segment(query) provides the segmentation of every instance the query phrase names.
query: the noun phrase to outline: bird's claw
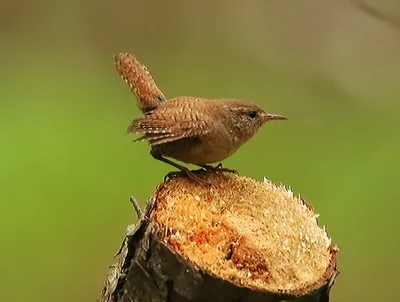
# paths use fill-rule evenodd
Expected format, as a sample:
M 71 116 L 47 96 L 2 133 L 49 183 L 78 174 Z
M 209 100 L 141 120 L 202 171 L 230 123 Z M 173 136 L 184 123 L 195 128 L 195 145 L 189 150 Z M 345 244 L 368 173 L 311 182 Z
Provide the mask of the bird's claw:
M 164 177 L 164 182 L 172 178 L 179 176 L 182 172 L 178 171 L 171 171 L 173 172 L 168 172 Z
M 167 173 L 168 174 L 164 177 L 164 181 L 178 176 L 182 176 L 182 174 L 186 176 L 190 179 L 201 184 L 205 185 L 209 185 L 211 184 L 207 181 L 202 179 L 189 170 L 184 170 L 180 171 L 174 171 Z
M 225 168 L 223 166 L 221 162 L 216 166 L 214 167 L 210 165 L 207 165 L 201 166 L 207 170 L 211 170 L 217 172 L 223 172 L 232 173 L 238 175 L 239 175 L 238 171 L 233 169 Z
M 221 168 L 217 168 L 216 171 L 219 172 L 223 172 L 232 173 L 238 175 L 239 175 L 238 171 L 233 169 L 226 168 L 220 167 Z

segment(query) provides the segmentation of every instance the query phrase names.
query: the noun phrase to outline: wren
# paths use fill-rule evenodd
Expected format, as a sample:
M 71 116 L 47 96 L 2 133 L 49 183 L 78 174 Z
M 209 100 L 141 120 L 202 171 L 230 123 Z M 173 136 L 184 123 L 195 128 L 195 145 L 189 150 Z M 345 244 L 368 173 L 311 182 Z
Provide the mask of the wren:
M 147 141 L 151 146 L 150 154 L 156 159 L 174 166 L 190 178 L 201 183 L 205 182 L 187 168 L 166 158 L 167 157 L 189 164 L 193 164 L 208 170 L 215 170 L 231 172 L 235 170 L 223 168 L 221 164 L 214 167 L 209 164 L 221 162 L 233 154 L 246 142 L 255 135 L 264 124 L 272 120 L 287 120 L 285 116 L 267 113 L 257 105 L 249 101 L 230 99 L 208 99 L 197 97 L 183 96 L 167 99 L 158 87 L 147 68 L 136 59 L 131 53 L 121 53 L 114 58 L 118 73 L 127 83 L 136 96 L 138 106 L 145 116 L 136 119 L 131 122 L 127 130 L 127 134 L 142 134 L 136 141 Z M 176 175 L 176 172 L 170 172 L 167 176 Z

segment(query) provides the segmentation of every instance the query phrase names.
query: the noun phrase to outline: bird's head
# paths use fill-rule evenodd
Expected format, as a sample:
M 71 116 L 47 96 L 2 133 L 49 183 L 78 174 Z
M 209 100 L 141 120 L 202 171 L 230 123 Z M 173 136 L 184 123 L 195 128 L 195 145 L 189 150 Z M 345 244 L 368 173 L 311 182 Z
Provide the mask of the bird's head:
M 229 106 L 229 110 L 232 115 L 232 119 L 234 126 L 238 138 L 243 140 L 243 142 L 246 141 L 256 134 L 257 131 L 265 124 L 270 121 L 275 120 L 286 120 L 287 118 L 283 116 L 266 112 L 258 106 L 252 103 L 248 102 L 239 102 L 237 103 L 233 103 Z

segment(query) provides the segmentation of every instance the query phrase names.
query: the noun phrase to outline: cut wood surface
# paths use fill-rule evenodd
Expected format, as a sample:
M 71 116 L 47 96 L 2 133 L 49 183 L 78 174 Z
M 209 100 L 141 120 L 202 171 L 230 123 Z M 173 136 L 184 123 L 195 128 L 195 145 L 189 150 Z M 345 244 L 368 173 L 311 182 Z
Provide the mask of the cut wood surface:
M 120 251 L 118 262 L 111 267 L 99 301 L 233 301 L 237 302 L 256 301 L 329 301 L 329 292 L 338 273 L 336 266 L 337 247 L 333 245 L 324 228 L 318 226 L 317 215 L 311 207 L 284 186 L 277 186 L 266 180 L 259 182 L 246 177 L 204 171 L 197 174 L 211 182 L 213 186 L 205 186 L 181 177 L 176 177 L 161 184 L 150 199 L 144 214 L 130 231 Z

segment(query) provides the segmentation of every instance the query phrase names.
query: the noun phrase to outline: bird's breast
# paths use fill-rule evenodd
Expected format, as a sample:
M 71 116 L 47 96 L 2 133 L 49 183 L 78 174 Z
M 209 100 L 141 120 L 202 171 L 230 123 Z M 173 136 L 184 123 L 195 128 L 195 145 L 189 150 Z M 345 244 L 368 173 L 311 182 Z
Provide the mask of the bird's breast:
M 222 161 L 231 155 L 237 150 L 239 146 L 229 139 L 225 139 L 224 136 L 221 137 L 213 135 L 207 135 L 194 138 L 186 138 L 163 144 L 153 146 L 152 148 L 163 155 L 186 163 L 202 165 L 216 163 Z

